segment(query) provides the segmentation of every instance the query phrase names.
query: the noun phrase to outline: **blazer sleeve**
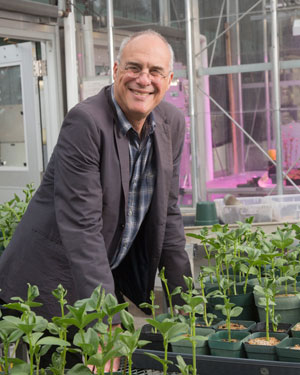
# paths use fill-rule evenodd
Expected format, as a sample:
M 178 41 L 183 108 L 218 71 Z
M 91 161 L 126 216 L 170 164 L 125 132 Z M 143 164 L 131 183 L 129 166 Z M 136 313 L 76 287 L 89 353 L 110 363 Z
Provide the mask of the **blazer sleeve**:
M 179 183 L 179 177 L 181 156 L 184 142 L 185 130 L 185 120 L 183 114 L 174 108 L 168 121 L 172 140 L 173 166 L 173 172 L 171 182 L 168 202 L 166 226 L 162 251 L 160 261 L 159 268 L 165 267 L 165 274 L 168 281 L 168 286 L 171 291 L 177 286 L 181 286 L 185 291 L 186 287 L 183 276 L 191 276 L 191 268 L 187 253 L 185 250 L 185 238 L 183 222 L 180 210 L 178 205 Z M 181 298 L 176 296 L 173 303 L 182 304 Z
M 102 232 L 102 191 L 100 175 L 100 167 L 101 131 L 96 125 L 93 117 L 82 108 L 79 104 L 69 112 L 64 121 L 55 151 L 55 166 L 54 185 L 55 213 L 62 242 L 68 258 L 76 291 L 80 299 L 89 297 L 96 286 L 101 284 L 107 293 L 114 293 L 114 283 L 108 260 L 107 253 Z

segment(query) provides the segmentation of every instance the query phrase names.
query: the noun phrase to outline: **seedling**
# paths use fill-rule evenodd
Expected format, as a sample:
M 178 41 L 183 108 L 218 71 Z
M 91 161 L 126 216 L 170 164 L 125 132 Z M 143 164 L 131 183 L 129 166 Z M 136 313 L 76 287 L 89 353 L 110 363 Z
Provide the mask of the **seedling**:
M 274 294 L 272 288 L 270 288 L 270 285 L 272 285 L 272 280 L 267 278 L 264 281 L 264 286 L 259 285 L 255 285 L 254 290 L 263 297 L 259 298 L 259 304 L 263 306 L 265 310 L 266 314 L 266 338 L 268 342 L 270 337 L 269 332 L 269 321 L 270 311 L 272 306 L 276 305 L 274 301 Z
M 7 202 L 0 204 L 0 255 L 1 253 L 1 247 L 3 251 L 7 246 L 10 241 L 15 230 L 22 217 L 24 214 L 35 189 L 33 188 L 33 184 L 27 184 L 23 192 L 26 198 L 22 199 L 16 194 L 14 194 L 14 198 Z
M 193 284 L 193 279 L 190 277 L 184 277 L 184 278 L 188 291 L 187 293 L 183 292 L 181 294 L 182 299 L 184 300 L 186 304 L 180 307 L 185 313 L 189 314 L 190 322 L 190 335 L 186 339 L 192 342 L 192 346 L 193 364 L 192 369 L 193 375 L 197 375 L 196 356 L 196 352 L 197 340 L 202 340 L 207 338 L 200 336 L 196 336 L 196 314 L 203 312 L 203 304 L 205 305 L 207 302 L 206 298 L 198 294 L 198 292 L 194 289 Z
M 162 364 L 163 368 L 163 375 L 167 375 L 168 365 L 173 363 L 168 358 L 168 344 L 174 342 L 181 340 L 185 337 L 184 335 L 188 333 L 189 328 L 187 324 L 175 322 L 168 319 L 162 322 L 156 320 L 150 319 L 146 319 L 146 321 L 158 330 L 161 334 L 163 338 L 164 354 L 164 358 L 162 359 L 156 355 L 152 353 L 145 353 Z
M 128 306 L 128 302 L 120 304 L 119 305 L 116 299 L 112 294 L 107 294 L 102 302 L 101 307 L 102 312 L 97 313 L 102 319 L 104 313 L 107 319 L 108 324 L 108 328 L 104 325 L 97 324 L 93 327 L 97 330 L 88 329 L 88 331 L 93 337 L 92 344 L 93 342 L 93 348 L 89 354 L 90 357 L 86 364 L 96 366 L 98 374 L 104 374 L 105 366 L 107 362 L 111 361 L 110 373 L 112 374 L 113 368 L 113 359 L 122 355 L 124 355 L 125 348 L 120 341 L 120 334 L 123 330 L 119 327 L 116 327 L 113 331 L 113 320 L 114 316 L 124 310 Z M 100 343 L 101 351 L 96 350 L 96 335 L 98 339 L 98 346 Z M 96 331 L 99 333 L 95 335 Z
M 172 297 L 180 293 L 181 291 L 181 287 L 178 287 L 174 288 L 172 292 L 169 291 L 169 289 L 166 277 L 165 276 L 165 267 L 162 267 L 162 268 L 159 273 L 159 276 L 164 286 L 166 292 L 170 310 L 171 318 L 174 318 L 174 310 L 173 306 Z
M 230 302 L 230 298 L 228 297 L 226 292 L 229 288 L 228 287 L 229 285 L 227 280 L 222 278 L 221 283 L 221 284 L 223 291 L 217 290 L 214 292 L 212 292 L 212 296 L 215 297 L 219 297 L 223 298 L 224 302 L 224 304 L 216 304 L 215 308 L 222 311 L 222 313 L 226 318 L 226 326 L 228 334 L 228 341 L 230 342 L 232 341 L 231 336 L 231 318 L 236 317 L 238 317 L 242 312 L 243 308 L 240 306 L 236 306 L 234 303 Z
M 139 340 L 141 329 L 135 329 L 133 316 L 128 312 L 126 310 L 122 310 L 120 314 L 122 323 L 126 330 L 125 332 L 121 333 L 119 337 L 122 344 L 123 344 L 122 349 L 123 355 L 127 356 L 128 362 L 128 374 L 131 375 L 132 373 L 132 357 L 135 350 L 149 343 L 149 341 L 143 340 Z
M 35 369 L 36 375 L 39 375 L 39 365 L 41 356 L 47 353 L 51 345 L 66 346 L 70 345 L 67 341 L 50 336 L 43 337 L 43 336 L 48 324 L 47 320 L 40 316 L 37 316 L 30 308 L 41 306 L 41 303 L 35 302 L 34 299 L 39 296 L 39 291 L 37 286 L 32 286 L 28 284 L 27 300 L 25 301 L 18 296 L 11 299 L 19 302 L 10 303 L 5 305 L 5 307 L 22 312 L 22 314 L 20 318 L 13 316 L 4 316 L 3 319 L 16 329 L 22 332 L 24 341 L 28 344 L 29 348 L 28 354 L 29 358 L 29 374 L 32 375 Z
M 156 312 L 155 310 L 159 308 L 159 305 L 155 305 L 155 294 L 153 290 L 152 290 L 150 294 L 150 296 L 151 304 L 150 304 L 146 302 L 142 303 L 138 306 L 141 308 L 147 308 L 151 310 L 152 319 L 155 320 L 156 316 Z M 154 333 L 157 333 L 157 329 L 155 327 L 154 329 Z
M 212 267 L 201 267 L 198 279 L 200 286 L 201 294 L 203 299 L 203 303 L 201 305 L 203 310 L 198 313 L 201 315 L 203 315 L 203 319 L 207 327 L 211 326 L 212 323 L 216 315 L 207 312 L 207 299 L 205 293 L 205 280 L 207 279 L 207 275 L 211 275 L 213 271 Z

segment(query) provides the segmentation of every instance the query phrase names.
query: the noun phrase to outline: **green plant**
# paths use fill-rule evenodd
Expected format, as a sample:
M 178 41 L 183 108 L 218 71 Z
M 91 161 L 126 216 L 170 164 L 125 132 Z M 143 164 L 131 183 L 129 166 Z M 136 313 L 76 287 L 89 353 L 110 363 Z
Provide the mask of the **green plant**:
M 201 305 L 203 310 L 198 313 L 203 316 L 203 319 L 207 327 L 210 327 L 213 321 L 216 317 L 216 315 L 212 313 L 208 313 L 207 310 L 207 301 L 205 289 L 205 279 L 206 281 L 208 275 L 211 275 L 214 271 L 213 272 L 213 267 L 201 267 L 198 279 L 200 286 L 200 292 L 202 296 L 203 302 Z
M 122 310 L 120 313 L 123 326 L 126 328 L 126 331 L 121 333 L 119 338 L 122 344 L 122 354 L 125 355 L 128 360 L 128 374 L 131 375 L 132 373 L 132 357 L 135 350 L 149 343 L 149 341 L 139 339 L 141 331 L 141 329 L 135 329 L 133 316 L 128 312 L 126 310 Z
M 243 308 L 239 306 L 235 306 L 235 304 L 231 302 L 228 296 L 226 291 L 230 288 L 230 283 L 227 282 L 229 281 L 225 278 L 221 280 L 221 286 L 223 290 L 223 292 L 219 290 L 214 291 L 211 295 L 215 298 L 219 297 L 223 298 L 224 302 L 224 304 L 219 304 L 215 305 L 216 309 L 221 310 L 223 315 L 226 317 L 226 326 L 228 334 L 228 341 L 231 342 L 231 318 L 236 317 L 238 317 L 242 312 Z
M 155 320 L 156 316 L 156 314 L 155 310 L 159 308 L 159 305 L 155 305 L 155 294 L 153 290 L 150 292 L 150 296 L 151 304 L 150 304 L 146 302 L 140 304 L 139 307 L 142 308 L 147 308 L 151 310 L 151 314 L 153 319 Z M 154 329 L 154 333 L 157 333 L 157 329 L 155 327 Z
M 53 296 L 57 299 L 60 305 L 61 317 L 53 317 L 51 322 L 48 325 L 48 329 L 51 334 L 56 335 L 62 340 L 67 341 L 67 329 L 69 325 L 62 322 L 65 316 L 64 310 L 64 306 L 65 306 L 67 302 L 65 298 L 67 293 L 67 292 L 60 283 L 57 288 L 52 292 Z M 50 369 L 54 375 L 64 375 L 66 360 L 67 346 L 65 345 L 57 348 L 57 352 L 52 355 L 52 364 L 50 367 Z
M 257 293 L 263 297 L 259 297 L 259 304 L 263 306 L 265 310 L 266 314 L 266 338 L 268 342 L 270 337 L 269 332 L 269 317 L 271 313 L 272 309 L 272 306 L 275 306 L 274 296 L 274 292 L 272 288 L 270 287 L 272 284 L 272 279 L 265 278 L 263 286 L 259 285 L 255 285 L 254 289 L 256 293 Z M 273 319 L 275 323 L 275 315 Z
M 165 267 L 162 267 L 162 268 L 159 273 L 159 276 L 164 286 L 167 296 L 169 306 L 170 310 L 171 317 L 173 318 L 175 317 L 172 299 L 172 297 L 180 293 L 181 291 L 181 287 L 178 287 L 174 288 L 172 292 L 169 291 L 169 289 L 166 277 L 165 276 Z
M 0 357 L 0 371 L 4 371 L 5 374 L 9 374 L 10 368 L 11 370 L 12 365 L 20 364 L 23 362 L 16 358 L 15 359 L 13 353 L 10 357 L 10 349 L 14 343 L 15 345 L 14 350 L 14 354 L 18 345 L 19 341 L 23 334 L 24 333 L 15 327 L 15 326 L 4 320 L 0 320 L 0 342 L 2 343 L 3 357 Z M 0 311 L 0 318 L 1 316 L 1 309 Z
M 17 301 L 4 305 L 6 307 L 20 312 L 22 317 L 11 316 L 7 315 L 2 319 L 15 329 L 15 335 L 19 332 L 18 336 L 22 337 L 24 341 L 28 344 L 28 348 L 29 364 L 21 363 L 16 366 L 12 369 L 11 373 L 17 372 L 21 366 L 25 369 L 27 368 L 27 373 L 33 375 L 34 369 L 37 375 L 38 375 L 40 370 L 39 365 L 41 356 L 47 353 L 50 347 L 55 345 L 60 346 L 66 346 L 70 345 L 67 341 L 51 336 L 44 336 L 44 333 L 48 325 L 48 321 L 42 317 L 35 314 L 32 310 L 32 308 L 41 306 L 41 303 L 35 302 L 34 299 L 39 296 L 39 291 L 37 286 L 32 286 L 28 283 L 27 299 L 25 300 L 19 297 L 13 297 L 12 300 Z
M 196 350 L 197 340 L 202 340 L 207 338 L 200 336 L 196 336 L 196 314 L 201 314 L 203 310 L 203 303 L 205 306 L 207 302 L 206 298 L 201 295 L 194 289 L 194 285 L 192 277 L 188 277 L 184 276 L 184 278 L 188 291 L 183 293 L 182 291 L 181 296 L 185 303 L 181 308 L 186 314 L 189 314 L 190 326 L 190 334 L 185 338 L 192 343 L 192 354 L 193 358 L 192 371 L 193 375 L 197 375 L 196 356 Z
M 179 369 L 182 375 L 190 375 L 192 372 L 192 365 L 186 363 L 183 358 L 183 357 L 179 355 L 177 356 L 176 357 L 177 361 L 177 365 L 176 365 Z
M 101 351 L 97 350 L 95 354 L 96 345 L 96 341 L 95 339 L 94 349 L 87 363 L 89 365 L 94 365 L 97 370 L 97 374 L 104 374 L 105 366 L 107 362 L 111 362 L 110 371 L 112 375 L 113 367 L 113 362 L 114 358 L 119 357 L 124 354 L 125 347 L 122 344 L 120 340 L 120 334 L 123 330 L 119 327 L 113 328 L 113 317 L 125 309 L 129 305 L 126 303 L 118 304 L 116 298 L 111 294 L 107 294 L 104 298 L 101 304 L 101 311 L 99 317 L 100 319 L 107 318 L 108 326 L 99 323 L 94 326 L 94 332 L 97 332 L 98 344 L 101 348 Z M 87 329 L 92 335 L 92 328 Z M 125 312 L 122 316 L 124 317 Z
M 163 338 L 164 354 L 164 358 L 162 359 L 156 355 L 152 353 L 145 353 L 162 364 L 163 368 L 163 374 L 166 375 L 167 373 L 168 365 L 173 363 L 168 358 L 168 344 L 174 342 L 178 341 L 183 339 L 188 332 L 189 328 L 186 323 L 181 323 L 175 322 L 169 319 L 167 319 L 162 322 L 155 320 L 151 319 L 147 319 L 147 322 L 158 330 L 161 334 Z
M 26 198 L 22 199 L 16 194 L 14 194 L 14 198 L 7 202 L 0 204 L 0 254 L 7 246 L 10 241 L 15 230 L 26 210 L 34 191 L 33 184 L 27 184 L 23 192 Z
M 206 257 L 208 261 L 208 265 L 210 268 L 211 264 L 211 253 L 209 249 L 210 239 L 208 236 L 209 232 L 209 229 L 206 227 L 200 229 L 199 234 L 191 233 L 187 233 L 186 236 L 199 240 L 200 240 L 201 245 L 202 244 L 206 254 Z

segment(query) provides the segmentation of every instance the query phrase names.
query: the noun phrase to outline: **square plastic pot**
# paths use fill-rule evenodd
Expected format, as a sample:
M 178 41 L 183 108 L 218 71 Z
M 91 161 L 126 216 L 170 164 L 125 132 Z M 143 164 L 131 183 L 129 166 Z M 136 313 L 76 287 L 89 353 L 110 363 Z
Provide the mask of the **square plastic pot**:
M 253 291 L 253 287 L 248 285 L 246 292 L 247 293 L 243 293 L 243 285 L 237 285 L 237 295 L 232 294 L 229 296 L 230 302 L 234 304 L 243 308 L 242 312 L 239 317 L 239 319 L 244 320 L 250 320 L 257 321 L 257 311 L 254 300 Z M 208 307 L 209 311 L 215 314 L 218 318 L 224 319 L 224 315 L 223 315 L 221 310 L 214 309 L 216 305 L 223 304 L 223 298 L 219 297 L 209 297 L 208 300 Z M 209 290 L 210 292 L 218 288 L 214 287 Z
M 300 350 L 290 348 L 296 345 L 300 345 L 300 338 L 292 337 L 294 338 L 288 338 L 284 339 L 276 346 L 276 350 L 279 361 L 290 362 L 300 362 Z
M 290 329 L 291 335 L 292 337 L 296 337 L 300 338 L 300 330 L 296 330 L 294 329 L 297 324 L 297 322 L 295 325 L 291 327 L 291 331 Z
M 279 323 L 277 329 L 276 333 L 285 333 L 288 335 L 290 335 L 290 331 L 292 326 L 292 324 L 286 323 Z M 251 329 L 252 333 L 259 332 L 266 332 L 266 322 L 259 322 Z M 274 332 L 272 323 L 269 323 L 269 332 L 273 333 Z
M 243 332 L 248 332 L 252 331 L 252 328 L 254 328 L 256 324 L 256 322 L 255 321 L 239 320 L 233 320 L 232 318 L 231 323 L 241 324 L 247 328 L 241 329 L 234 329 L 236 330 L 231 329 L 231 332 L 236 331 Z M 222 325 L 227 323 L 225 322 L 227 321 L 223 320 L 218 323 L 215 328 L 217 332 L 218 331 L 223 331 L 227 329 L 225 328 L 220 328 L 218 327 Z
M 275 314 L 281 314 L 281 323 L 289 323 L 294 324 L 299 321 L 300 311 L 300 298 L 296 296 L 289 296 L 275 297 L 275 304 L 276 302 L 275 310 Z M 259 321 L 265 321 L 265 311 L 264 307 L 259 304 L 259 299 L 263 296 L 259 294 L 254 293 L 255 304 L 257 307 L 259 317 Z
M 263 337 L 267 336 L 265 332 L 256 332 L 247 337 L 247 339 L 244 343 L 244 347 L 246 354 L 247 358 L 253 359 L 270 360 L 277 360 L 276 346 L 272 346 L 258 345 L 249 344 L 248 341 L 253 338 Z M 270 337 L 274 337 L 278 339 L 279 340 L 283 340 L 283 339 L 288 337 L 288 335 L 284 333 L 272 333 L 271 332 Z
M 202 340 L 197 340 L 196 350 L 196 354 L 199 355 L 207 355 L 209 354 L 208 339 L 215 331 L 213 329 L 207 328 L 196 328 L 196 335 L 199 336 L 204 336 L 207 338 Z M 171 342 L 172 350 L 173 352 L 187 354 L 192 354 L 192 344 L 189 340 L 185 339 L 172 343 Z
M 233 331 L 231 333 L 231 339 L 236 339 L 239 341 L 233 342 L 223 341 L 228 339 L 228 331 L 218 331 L 210 336 L 208 339 L 208 344 L 210 349 L 211 355 L 216 356 L 239 358 L 245 357 L 243 346 L 243 342 L 247 339 L 250 334 L 249 332 L 245 332 Z

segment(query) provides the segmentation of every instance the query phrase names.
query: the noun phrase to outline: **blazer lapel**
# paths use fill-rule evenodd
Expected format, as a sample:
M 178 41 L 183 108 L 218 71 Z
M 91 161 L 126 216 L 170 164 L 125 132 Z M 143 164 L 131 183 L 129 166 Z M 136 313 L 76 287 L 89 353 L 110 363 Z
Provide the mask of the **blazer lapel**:
M 155 192 L 153 198 L 153 207 L 157 214 L 153 216 L 159 219 L 161 224 L 164 224 L 165 218 L 165 214 L 168 203 L 168 199 L 172 177 L 173 166 L 172 163 L 172 148 L 171 135 L 168 126 L 164 121 L 161 116 L 155 113 L 156 128 L 154 134 L 154 145 L 156 162 L 157 174 L 157 178 Z M 159 216 L 157 215 L 159 212 Z
M 123 190 L 125 203 L 125 218 L 127 214 L 128 199 L 129 189 L 129 154 L 128 141 L 126 137 L 122 133 L 117 125 L 115 121 L 114 122 L 114 135 L 116 143 L 119 161 L 120 163 L 120 170 Z

